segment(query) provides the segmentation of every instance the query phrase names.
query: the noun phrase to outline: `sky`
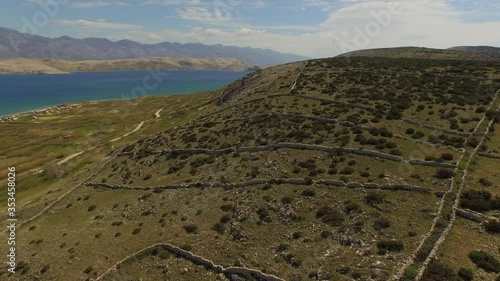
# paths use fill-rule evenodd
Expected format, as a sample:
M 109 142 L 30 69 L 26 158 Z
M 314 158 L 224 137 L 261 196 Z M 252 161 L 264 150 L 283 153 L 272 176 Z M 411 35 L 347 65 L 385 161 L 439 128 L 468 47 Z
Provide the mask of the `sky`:
M 494 0 L 287 0 L 95 0 L 1 0 L 0 5 L 0 26 L 48 37 L 70 36 L 75 38 L 100 37 L 115 41 L 126 39 L 143 43 L 174 42 L 186 43 L 191 42 L 272 49 L 280 52 L 297 54 L 310 57 L 330 57 L 346 52 L 361 49 L 404 46 L 415 46 L 435 48 L 445 48 L 462 45 L 485 45 L 500 46 L 500 0 Z

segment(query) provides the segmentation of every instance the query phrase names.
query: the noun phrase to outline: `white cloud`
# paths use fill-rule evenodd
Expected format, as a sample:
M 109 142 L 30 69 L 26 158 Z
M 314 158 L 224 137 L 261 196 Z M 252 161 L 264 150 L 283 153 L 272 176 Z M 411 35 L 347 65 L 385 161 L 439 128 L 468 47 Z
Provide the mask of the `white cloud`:
M 200 27 L 193 28 L 187 32 L 171 29 L 149 32 L 131 28 L 120 28 L 128 31 L 116 32 L 107 38 L 114 40 L 127 39 L 150 43 L 165 41 L 178 42 L 198 42 L 208 44 L 218 44 L 265 48 L 269 48 L 284 52 L 295 53 L 313 57 L 323 57 L 334 56 L 351 49 L 405 46 L 419 46 L 439 48 L 445 48 L 460 45 L 500 45 L 500 37 L 496 36 L 500 27 L 500 19 L 480 22 L 467 21 L 466 18 L 477 12 L 450 5 L 449 0 L 404 0 L 400 1 L 390 0 L 342 0 L 343 6 L 329 11 L 327 19 L 318 26 L 268 25 L 248 24 L 235 20 L 234 13 L 229 13 L 231 22 L 221 21 L 212 6 L 184 6 L 176 7 L 180 18 L 201 22 Z M 312 6 L 326 8 L 331 1 L 309 0 L 302 3 L 306 8 Z M 389 7 L 396 3 L 401 3 L 400 8 L 393 8 L 390 13 Z M 163 4 L 173 4 L 181 1 L 167 0 Z M 93 24 L 111 24 L 106 22 L 93 22 Z M 292 34 L 285 33 L 290 30 L 296 31 Z
M 137 29 L 141 27 L 139 25 L 127 24 L 116 23 L 108 22 L 104 19 L 100 19 L 95 21 L 91 21 L 80 19 L 82 20 L 54 20 L 55 23 L 61 26 L 71 26 L 76 27 L 81 29 L 92 30 L 109 29 L 118 30 L 122 29 L 124 30 Z

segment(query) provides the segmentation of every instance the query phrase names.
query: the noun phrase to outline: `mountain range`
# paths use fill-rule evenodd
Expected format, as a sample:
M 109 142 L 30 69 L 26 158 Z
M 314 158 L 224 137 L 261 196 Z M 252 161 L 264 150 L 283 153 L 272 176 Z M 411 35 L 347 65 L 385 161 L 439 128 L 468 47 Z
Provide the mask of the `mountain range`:
M 185 57 L 206 58 L 210 57 L 225 58 L 235 58 L 249 64 L 264 65 L 274 65 L 307 59 L 307 57 L 291 54 L 286 54 L 268 49 L 217 45 L 208 45 L 197 43 L 189 43 L 185 44 L 179 43 L 165 42 L 154 44 L 144 44 L 129 40 L 112 41 L 104 38 L 90 38 L 78 39 L 66 36 L 51 38 L 19 32 L 12 29 L 0 27 L 0 58 L 46 58 L 70 60 L 104 60 L 155 57 Z

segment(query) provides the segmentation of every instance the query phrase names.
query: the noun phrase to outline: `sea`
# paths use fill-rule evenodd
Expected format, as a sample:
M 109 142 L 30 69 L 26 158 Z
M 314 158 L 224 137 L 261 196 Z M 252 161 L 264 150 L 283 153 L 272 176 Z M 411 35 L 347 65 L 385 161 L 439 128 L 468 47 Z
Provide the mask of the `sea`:
M 126 71 L 104 72 L 78 72 L 74 73 L 45 75 L 37 74 L 10 74 L 0 75 L 0 117 L 66 103 L 96 100 L 128 99 L 145 96 L 158 95 L 188 94 L 196 92 L 216 90 L 246 75 L 251 72 L 218 71 L 204 70 L 179 70 L 175 71 Z

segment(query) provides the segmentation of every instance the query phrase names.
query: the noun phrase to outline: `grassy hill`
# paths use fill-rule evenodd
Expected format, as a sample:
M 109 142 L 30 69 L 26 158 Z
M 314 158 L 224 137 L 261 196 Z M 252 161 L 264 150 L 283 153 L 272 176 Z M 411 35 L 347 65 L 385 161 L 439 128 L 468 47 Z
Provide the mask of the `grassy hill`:
M 453 280 L 472 273 L 478 280 L 495 280 L 500 273 L 498 266 L 500 238 L 496 221 L 500 210 L 499 199 L 500 139 L 497 132 L 499 117 L 500 62 L 494 61 L 367 57 L 341 57 L 292 63 L 257 71 L 215 92 L 190 95 L 92 103 L 34 120 L 28 116 L 1 125 L 3 157 L 12 165 L 23 167 L 18 185 L 19 222 L 23 223 L 17 232 L 20 264 L 14 278 L 20 280 L 62 280 L 69 276 L 76 280 L 265 280 L 415 280 Z M 63 164 L 46 166 L 41 174 L 31 175 L 27 172 L 50 162 L 54 163 L 78 151 L 88 151 Z M 38 163 L 33 152 L 51 148 L 44 160 Z M 143 120 L 145 125 L 134 133 L 133 128 Z M 76 135 L 72 139 L 57 138 L 69 133 Z M 60 142 L 48 147 L 56 138 Z
M 339 55 L 339 57 L 377 57 L 400 58 L 430 59 L 449 60 L 481 60 L 485 61 L 500 60 L 500 57 L 497 52 L 493 52 L 491 51 L 487 52 L 483 50 L 475 49 L 464 47 L 459 47 L 447 49 L 437 49 L 417 47 L 398 47 L 396 48 L 391 48 L 371 49 L 355 51 Z M 499 48 L 489 47 L 492 49 L 497 49 Z
M 225 58 L 200 58 L 182 57 L 178 58 L 166 57 L 154 57 L 152 58 L 122 59 L 112 60 L 96 60 L 72 61 L 57 59 L 27 59 L 23 58 L 9 59 L 0 59 L 0 74 L 13 73 L 21 74 L 26 73 L 57 74 L 71 72 L 119 71 L 136 70 L 188 70 L 192 69 L 201 70 L 216 70 L 239 71 L 254 70 L 260 67 L 247 64 L 237 59 Z

